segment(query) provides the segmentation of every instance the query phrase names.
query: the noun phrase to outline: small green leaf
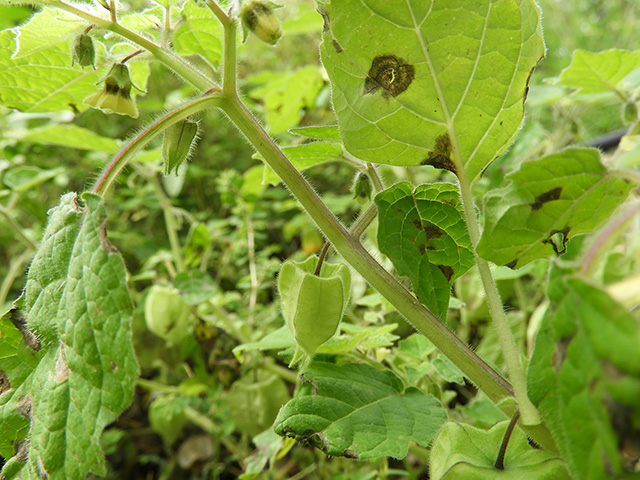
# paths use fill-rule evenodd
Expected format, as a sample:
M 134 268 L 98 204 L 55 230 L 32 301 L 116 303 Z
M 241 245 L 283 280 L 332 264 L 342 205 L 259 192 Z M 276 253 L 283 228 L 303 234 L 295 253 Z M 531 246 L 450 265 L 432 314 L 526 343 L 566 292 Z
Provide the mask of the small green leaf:
M 341 141 L 338 125 L 329 125 L 327 126 L 314 126 L 298 127 L 289 129 L 290 133 L 318 140 L 323 140 L 334 143 L 338 143 Z
M 119 148 L 118 142 L 113 139 L 99 135 L 92 131 L 75 125 L 54 125 L 40 129 L 33 129 L 23 136 L 21 140 L 48 145 L 53 145 L 86 150 L 101 151 L 111 153 L 116 152 Z
M 422 360 L 431 353 L 433 353 L 436 349 L 434 345 L 422 334 L 416 333 L 398 342 L 397 352 Z
M 640 348 L 640 325 L 624 308 L 615 302 L 603 291 L 587 284 L 579 278 L 560 277 L 550 283 L 548 290 L 551 306 L 542 322 L 528 370 L 528 390 L 531 400 L 538 408 L 548 425 L 573 477 L 577 479 L 600 478 L 637 478 L 634 462 L 637 456 L 632 447 L 640 436 Z
M 562 71 L 555 83 L 575 89 L 577 94 L 614 93 L 618 90 L 623 91 L 631 91 L 640 85 L 640 73 L 638 65 L 640 65 L 640 50 L 636 51 L 617 50 L 613 49 L 595 53 L 577 49 L 573 54 L 571 64 Z
M 448 382 L 456 383 L 462 385 L 464 384 L 464 376 L 461 370 L 454 364 L 450 360 L 445 357 L 440 356 L 432 361 L 432 365 L 444 380 Z
M 138 369 L 131 342 L 131 322 L 132 306 L 128 290 L 123 260 L 108 242 L 105 230 L 106 213 L 99 197 L 84 193 L 85 208 L 80 208 L 75 192 L 62 197 L 60 205 L 52 211 L 43 239 L 29 270 L 23 306 L 18 312 L 26 315 L 25 330 L 37 336 L 37 364 L 23 362 L 5 370 L 5 363 L 1 367 L 12 381 L 11 389 L 3 394 L 0 409 L 0 432 L 15 431 L 15 417 L 22 414 L 30 424 L 27 435 L 28 448 L 22 473 L 26 478 L 42 478 L 45 473 L 49 478 L 84 479 L 90 471 L 101 476 L 107 473 L 99 437 L 105 426 L 117 418 L 130 402 Z M 2 455 L 8 457 L 14 453 L 6 454 L 6 437 L 2 434 Z M 32 368 L 24 377 L 24 364 Z M 16 354 L 24 357 L 23 345 Z M 18 368 L 22 369 L 19 377 L 15 375 Z
M 274 429 L 279 435 L 293 437 L 300 442 L 312 445 L 333 456 L 342 456 L 358 459 L 376 458 L 387 456 L 401 459 L 406 456 L 409 443 L 411 439 L 420 445 L 426 446 L 447 418 L 446 412 L 438 400 L 413 387 L 405 388 L 400 379 L 390 371 L 377 369 L 365 364 L 337 365 L 314 361 L 304 373 L 305 380 L 313 385 L 315 393 L 294 398 L 282 408 L 274 424 Z
M 446 183 L 422 185 L 414 189 L 407 181 L 395 185 L 377 195 L 375 201 L 379 211 L 378 241 L 381 251 L 391 259 L 399 274 L 408 276 L 419 299 L 441 319 L 445 319 L 449 301 L 451 283 L 471 267 L 474 261 L 470 241 L 462 215 L 458 190 L 454 185 Z
M 187 1 L 184 6 L 182 13 L 182 22 L 176 29 L 172 37 L 173 46 L 177 53 L 184 55 L 199 54 L 210 62 L 215 67 L 219 64 L 222 54 L 222 46 L 221 42 L 222 34 L 222 29 L 217 19 L 210 9 L 208 9 L 204 3 L 192 1 Z
M 48 170 L 43 170 L 37 167 L 29 166 L 17 166 L 4 172 L 2 176 L 2 183 L 10 189 L 16 192 L 23 192 L 33 188 L 38 185 L 51 179 L 65 171 L 63 166 L 57 168 Z
M 314 256 L 301 263 L 287 260 L 283 265 L 278 278 L 278 286 L 281 298 L 282 313 L 289 330 L 293 333 L 297 348 L 292 364 L 297 363 L 299 359 L 306 358 L 305 363 L 309 361 L 318 347 L 327 341 L 336 333 L 348 302 L 350 291 L 350 271 L 346 265 L 323 262 L 318 276 L 314 273 L 319 259 Z
M 321 141 L 287 147 L 283 147 L 282 150 L 292 164 L 300 171 L 325 163 L 337 160 L 343 153 L 342 145 Z M 272 168 L 265 163 L 263 182 L 277 185 L 281 181 Z M 257 153 L 255 158 L 261 158 Z
M 377 0 L 323 0 L 318 2 L 325 23 L 321 48 L 322 60 L 331 81 L 333 104 L 346 150 L 357 158 L 376 163 L 412 166 L 428 164 L 453 171 L 464 166 L 470 181 L 477 179 L 488 165 L 510 145 L 522 122 L 524 100 L 530 73 L 544 53 L 538 6 L 531 0 L 482 1 L 457 3 L 417 1 L 393 2 Z
M 525 434 L 516 428 L 513 432 L 506 451 L 503 470 L 499 470 L 494 467 L 500 445 L 510 421 L 506 420 L 495 425 L 489 430 L 483 430 L 468 425 L 450 422 L 443 427 L 434 441 L 431 455 L 430 478 L 434 480 L 491 480 L 495 479 L 524 480 L 570 480 L 562 460 L 543 450 L 536 450 L 531 447 Z
M 313 107 L 318 94 L 325 84 L 318 67 L 308 66 L 294 71 L 274 72 L 263 72 L 248 78 L 247 87 L 261 85 L 250 90 L 249 94 L 251 98 L 258 99 L 264 102 L 270 133 L 277 134 L 285 132 L 289 129 L 298 125 L 301 118 L 301 110 Z
M 627 180 L 608 174 L 607 170 L 600 162 L 600 153 L 597 149 L 571 148 L 539 159 L 523 162 L 519 169 L 505 177 L 512 182 L 505 187 L 491 192 L 485 196 L 485 227 L 477 249 L 479 255 L 499 265 L 507 265 L 513 268 L 520 267 L 536 259 L 564 253 L 566 241 L 576 235 L 592 231 L 608 218 L 615 209 L 623 203 L 632 186 Z

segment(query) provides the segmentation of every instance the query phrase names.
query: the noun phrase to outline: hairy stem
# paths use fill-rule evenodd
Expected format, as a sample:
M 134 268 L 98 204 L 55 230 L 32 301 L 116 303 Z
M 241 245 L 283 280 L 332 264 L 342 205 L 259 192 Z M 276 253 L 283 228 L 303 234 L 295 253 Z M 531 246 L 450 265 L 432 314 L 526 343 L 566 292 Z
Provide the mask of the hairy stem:
M 488 262 L 477 255 L 476 246 L 480 239 L 480 231 L 475 212 L 471 188 L 463 168 L 459 168 L 458 175 L 464 214 L 474 252 L 475 259 L 485 291 L 487 304 L 496 330 L 509 376 L 521 414 L 522 420 L 525 425 L 535 425 L 541 422 L 539 415 L 535 407 L 528 398 L 526 387 L 526 379 L 518 350 L 506 317 L 495 281 L 491 273 Z
M 215 91 L 213 94 L 190 101 L 167 114 L 157 120 L 143 130 L 122 149 L 113 159 L 100 176 L 93 189 L 93 193 L 103 196 L 109 188 L 117 176 L 133 157 L 151 140 L 170 126 L 202 110 L 215 107 L 220 104 L 220 95 Z

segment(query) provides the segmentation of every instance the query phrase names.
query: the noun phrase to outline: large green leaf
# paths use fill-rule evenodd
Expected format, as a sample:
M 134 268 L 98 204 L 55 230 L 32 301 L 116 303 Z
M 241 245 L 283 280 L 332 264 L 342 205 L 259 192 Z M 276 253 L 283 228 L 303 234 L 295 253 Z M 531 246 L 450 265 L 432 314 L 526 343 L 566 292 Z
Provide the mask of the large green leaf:
M 34 16 L 30 23 L 22 27 L 29 33 L 21 44 L 18 36 L 19 49 L 17 58 L 13 58 L 16 43 L 14 30 L 7 30 L 0 32 L 0 104 L 27 112 L 47 112 L 63 110 L 81 111 L 88 107 L 82 105 L 83 98 L 97 90 L 96 84 L 100 79 L 99 73 L 91 68 L 72 67 L 71 44 L 73 37 L 71 28 L 59 31 L 58 41 L 48 33 L 47 25 L 54 26 L 60 24 L 78 27 L 83 24 L 66 18 L 61 19 L 59 11 L 47 8 Z M 38 32 L 42 34 L 42 44 L 38 46 Z
M 492 480 L 496 479 L 513 480 L 569 480 L 563 461 L 546 451 L 533 449 L 525 434 L 517 429 L 512 433 L 504 460 L 504 469 L 500 470 L 494 467 L 499 447 L 504 437 L 509 421 L 507 420 L 494 425 L 490 430 L 484 430 L 467 425 L 450 422 L 443 427 L 434 441 L 431 458 L 430 472 L 432 480 Z
M 474 262 L 470 239 L 462 215 L 458 190 L 456 186 L 446 183 L 422 185 L 414 189 L 410 183 L 402 181 L 377 195 L 375 201 L 379 211 L 378 243 L 381 251 L 391 259 L 399 274 L 408 276 L 420 301 L 443 320 L 446 316 L 450 295 L 451 283 L 471 267 Z
M 544 417 L 569 468 L 574 479 L 639 478 L 632 473 L 638 454 L 637 446 L 640 430 L 640 327 L 624 308 L 615 302 L 603 291 L 587 284 L 579 278 L 560 278 L 550 283 L 548 290 L 551 306 L 542 322 L 528 370 L 528 390 L 530 398 Z
M 575 235 L 590 232 L 604 222 L 617 207 L 623 203 L 632 186 L 627 180 L 609 174 L 600 161 L 600 153 L 597 149 L 571 148 L 539 159 L 524 162 L 519 169 L 506 177 L 511 183 L 505 187 L 491 192 L 485 196 L 485 227 L 477 249 L 479 255 L 499 265 L 508 265 L 513 268 L 520 267 L 537 258 L 543 258 L 564 253 L 566 241 Z
M 577 89 L 577 93 L 583 94 L 602 93 L 607 92 L 614 93 L 618 90 L 632 90 L 640 85 L 640 50 L 634 52 L 614 49 L 596 53 L 576 50 L 573 54 L 571 63 L 560 75 L 556 83 L 572 88 Z
M 454 171 L 464 167 L 470 180 L 477 179 L 483 170 L 510 145 L 523 120 L 523 103 L 531 70 L 545 53 L 538 8 L 533 0 L 461 0 L 444 2 L 369 0 L 325 0 L 318 2 L 325 21 L 321 54 L 333 87 L 333 103 L 346 149 L 356 157 L 372 162 L 396 165 L 430 165 Z
M 292 437 L 321 449 L 330 455 L 361 459 L 389 456 L 400 459 L 406 457 L 409 441 L 413 440 L 420 445 L 427 445 L 447 418 L 446 411 L 437 399 L 413 387 L 405 388 L 400 379 L 390 371 L 377 369 L 366 364 L 354 364 L 338 365 L 314 361 L 304 373 L 304 380 L 313 384 L 315 393 L 294 398 L 282 408 L 273 426 L 277 434 Z
M 24 434 L 29 443 L 22 443 L 22 454 L 2 470 L 22 468 L 21 478 L 41 479 L 45 473 L 48 478 L 84 479 L 88 472 L 103 474 L 107 472 L 99 440 L 104 427 L 115 419 L 130 403 L 138 368 L 131 342 L 131 323 L 132 306 L 127 287 L 123 261 L 106 239 L 105 225 L 106 213 L 98 196 L 84 194 L 85 208 L 79 207 L 76 194 L 71 193 L 62 197 L 60 205 L 53 210 L 41 244 L 30 268 L 24 298 L 24 307 L 10 313 L 13 322 L 21 328 L 25 340 L 33 331 L 38 341 L 17 345 L 14 356 L 7 352 L 8 343 L 1 344 L 0 366 L 11 387 L 0 396 L 0 453 L 7 458 L 13 455 L 14 447 Z M 8 328 L 14 327 L 4 317 L 0 326 L 3 338 Z M 19 425 L 20 415 L 24 425 Z
M 222 29 L 220 23 L 210 9 L 203 3 L 192 1 L 187 1 L 183 8 L 182 14 L 183 18 L 173 35 L 172 42 L 176 52 L 187 55 L 192 54 L 199 54 L 211 62 L 212 66 L 217 66 L 222 56 Z
M 33 129 L 28 131 L 22 138 L 23 141 L 27 141 L 49 145 L 54 145 L 85 150 L 94 150 L 112 153 L 118 150 L 119 146 L 118 142 L 111 138 L 101 136 L 88 129 L 69 124 L 67 125 L 54 125 L 39 129 Z

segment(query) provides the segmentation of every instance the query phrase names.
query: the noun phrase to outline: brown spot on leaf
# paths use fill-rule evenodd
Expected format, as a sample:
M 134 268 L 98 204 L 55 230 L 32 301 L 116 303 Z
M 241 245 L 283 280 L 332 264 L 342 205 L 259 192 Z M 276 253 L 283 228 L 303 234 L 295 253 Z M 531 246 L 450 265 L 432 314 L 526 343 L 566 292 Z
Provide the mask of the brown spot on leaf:
M 443 234 L 444 233 L 442 229 L 441 229 L 437 226 L 428 222 L 425 222 L 424 229 L 426 235 L 428 239 L 435 238 L 440 238 Z
M 41 347 L 40 342 L 36 335 L 28 329 L 25 316 L 20 310 L 16 300 L 8 314 L 9 319 L 22 335 L 26 347 L 37 352 Z
M 513 269 L 515 269 L 516 265 L 517 265 L 518 259 L 514 259 L 514 260 L 506 264 L 507 267 Z
M 113 253 L 117 253 L 117 251 L 110 243 L 107 238 L 106 223 L 107 220 L 106 217 L 101 219 L 100 227 L 98 232 L 98 236 L 100 243 L 102 247 L 106 252 Z
M 407 89 L 415 77 L 415 69 L 413 65 L 407 64 L 404 60 L 393 55 L 382 55 L 374 58 L 364 85 L 364 94 L 374 94 L 381 88 L 383 89 L 382 98 L 396 97 Z
M 343 50 L 339 43 L 334 39 L 332 40 L 332 44 L 337 53 L 342 53 Z
M 0 370 L 0 395 L 4 393 L 10 389 L 11 385 L 7 375 L 6 374 L 1 368 Z
M 426 159 L 421 162 L 421 165 L 430 165 L 436 168 L 447 170 L 456 174 L 456 168 L 451 159 L 452 147 L 450 138 L 448 134 L 443 134 L 437 138 L 434 147 Z
M 419 218 L 415 218 L 412 223 L 413 223 L 415 227 L 419 230 L 422 230 L 423 228 L 423 226 L 421 221 Z
M 437 266 L 444 275 L 448 282 L 450 281 L 454 274 L 453 270 L 450 266 L 442 265 L 437 265 Z
M 558 256 L 566 252 L 566 247 L 567 237 L 570 229 L 567 225 L 564 229 L 552 231 L 548 238 L 542 241 L 543 244 L 551 244 L 554 251 Z
M 360 458 L 358 453 L 354 451 L 349 449 L 346 449 L 342 452 L 341 456 L 352 459 L 359 460 L 359 458 Z
M 567 337 L 558 341 L 556 345 L 556 349 L 553 354 L 551 360 L 556 372 L 560 371 L 566 358 L 567 351 L 570 343 L 571 343 L 571 337 Z
M 557 187 L 542 194 L 537 197 L 535 201 L 531 203 L 531 207 L 533 211 L 539 210 L 545 203 L 559 199 L 563 189 L 562 187 Z
M 66 346 L 63 342 L 56 361 L 55 371 L 55 375 L 54 379 L 57 383 L 61 383 L 67 380 L 69 376 L 69 368 L 65 356 L 65 348 Z
M 327 13 L 324 9 L 318 8 L 317 10 L 320 15 L 322 16 L 323 20 L 323 32 L 327 32 L 330 28 L 330 21 Z
M 424 244 L 422 244 L 418 246 L 418 248 L 420 255 L 424 255 L 426 248 Z
M 16 407 L 19 414 L 27 418 L 31 418 L 30 417 L 32 406 L 33 398 L 31 393 L 19 398 L 16 404 Z

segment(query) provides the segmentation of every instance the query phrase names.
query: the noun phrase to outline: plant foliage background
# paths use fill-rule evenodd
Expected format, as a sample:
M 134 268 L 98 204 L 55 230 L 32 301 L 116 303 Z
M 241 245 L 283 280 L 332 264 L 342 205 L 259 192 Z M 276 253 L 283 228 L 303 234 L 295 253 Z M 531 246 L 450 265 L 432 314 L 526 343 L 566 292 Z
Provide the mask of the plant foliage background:
M 72 64 L 73 41 L 89 23 L 53 6 L 34 7 L 0 2 L 0 307 L 0 449 L 6 477 L 43 478 L 43 457 L 56 478 L 210 478 L 321 479 L 428 478 L 430 460 L 432 478 L 498 478 L 491 462 L 508 424 L 506 415 L 426 338 L 413 330 L 391 304 L 352 269 L 346 311 L 336 336 L 318 348 L 303 382 L 287 367 L 295 352 L 294 338 L 284 325 L 276 277 L 286 259 L 301 262 L 320 253 L 325 240 L 313 222 L 222 112 L 212 109 L 196 116 L 200 138 L 189 162 L 163 177 L 162 136 L 152 140 L 121 175 L 104 199 L 87 192 L 104 166 L 123 145 L 159 114 L 192 99 L 198 92 L 144 52 L 128 61 L 139 118 L 106 114 L 75 101 L 99 90 L 113 60 L 135 53 L 137 48 L 116 35 L 99 29 L 95 67 Z M 637 190 L 640 149 L 637 130 L 640 69 L 636 38 L 640 8 L 635 1 L 541 1 L 547 54 L 530 78 L 523 127 L 508 109 L 488 112 L 510 127 L 501 137 L 487 126 L 460 136 L 484 229 L 476 251 L 496 266 L 493 271 L 519 353 L 528 359 L 528 394 L 552 430 L 559 452 L 530 450 L 525 434 L 517 429 L 505 461 L 515 478 L 598 478 L 597 473 L 635 477 L 640 447 L 640 341 L 637 310 L 639 261 Z M 361 61 L 368 47 L 349 35 L 352 20 L 334 17 L 328 2 L 293 0 L 274 12 L 282 23 L 282 39 L 273 47 L 251 36 L 237 47 L 240 95 L 338 218 L 347 226 L 374 202 L 354 192 L 354 174 L 367 169 L 362 160 L 384 164 L 376 169 L 387 189 L 375 199 L 379 217 L 361 239 L 374 256 L 490 365 L 506 375 L 502 350 L 493 328 L 451 171 L 418 165 L 434 150 L 440 132 L 406 126 L 418 95 L 401 97 L 396 113 L 380 110 L 395 103 L 361 92 L 369 72 Z M 179 53 L 207 75 L 217 79 L 224 53 L 222 26 L 201 1 L 134 1 L 119 4 L 118 23 Z M 581 148 L 596 137 L 622 129 L 629 133 L 618 147 L 604 152 Z M 424 53 L 411 37 L 397 54 L 409 63 L 423 63 Z M 379 150 L 369 130 L 374 122 L 392 140 Z M 497 157 L 474 150 L 487 131 Z M 442 233 L 420 247 L 420 235 L 435 223 Z M 372 115 L 364 125 L 347 113 L 360 108 Z M 418 114 L 441 125 L 440 117 L 423 104 Z M 378 35 L 392 35 L 394 26 L 366 25 Z M 405 142 L 420 139 L 413 151 L 400 151 L 394 141 Z M 333 414 L 315 418 L 312 430 L 303 415 L 315 415 L 318 408 Z M 530 72 L 515 69 L 521 91 Z M 340 74 L 357 79 L 332 88 Z M 317 5 L 334 21 L 329 32 Z M 339 254 L 329 249 L 327 262 L 342 262 Z M 459 47 L 447 31 L 441 40 Z M 534 39 L 537 25 L 531 22 L 527 35 Z M 21 442 L 28 430 L 33 449 Z M 437 254 L 423 256 L 431 244 Z

